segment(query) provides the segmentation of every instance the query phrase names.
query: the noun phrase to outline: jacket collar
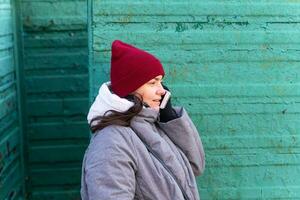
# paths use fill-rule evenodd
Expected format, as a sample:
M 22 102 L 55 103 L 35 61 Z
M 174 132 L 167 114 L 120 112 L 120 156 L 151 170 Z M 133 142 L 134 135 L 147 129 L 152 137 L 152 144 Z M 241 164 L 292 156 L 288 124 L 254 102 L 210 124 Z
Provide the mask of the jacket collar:
M 150 109 L 143 109 L 142 112 L 131 120 L 131 128 L 144 144 L 150 148 L 152 152 L 154 152 L 159 159 L 168 167 L 179 182 L 179 184 L 183 186 L 183 188 L 187 188 L 186 181 L 187 177 L 186 176 L 184 170 L 182 166 L 183 164 L 179 161 L 177 156 L 181 153 L 176 154 L 167 141 L 170 140 L 167 135 L 163 133 L 162 129 L 158 127 L 157 122 L 158 111 Z
M 131 120 L 135 121 L 134 120 L 140 121 L 143 120 L 148 122 L 153 123 L 157 121 L 159 116 L 159 111 L 152 109 L 148 107 L 143 107 L 143 108 L 137 116 L 136 116 Z

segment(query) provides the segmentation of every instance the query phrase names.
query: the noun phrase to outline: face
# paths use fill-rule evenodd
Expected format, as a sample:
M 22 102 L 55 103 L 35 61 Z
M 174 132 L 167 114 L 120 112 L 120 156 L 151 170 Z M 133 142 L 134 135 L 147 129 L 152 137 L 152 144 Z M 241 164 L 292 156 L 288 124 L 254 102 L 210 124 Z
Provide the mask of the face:
M 156 110 L 159 110 L 160 101 L 165 93 L 165 91 L 161 84 L 162 82 L 162 75 L 160 75 L 152 79 L 137 89 L 134 93 L 135 95 L 139 96 L 139 95 L 143 98 L 143 102 L 144 102 L 150 106 L 148 107 L 150 107 Z

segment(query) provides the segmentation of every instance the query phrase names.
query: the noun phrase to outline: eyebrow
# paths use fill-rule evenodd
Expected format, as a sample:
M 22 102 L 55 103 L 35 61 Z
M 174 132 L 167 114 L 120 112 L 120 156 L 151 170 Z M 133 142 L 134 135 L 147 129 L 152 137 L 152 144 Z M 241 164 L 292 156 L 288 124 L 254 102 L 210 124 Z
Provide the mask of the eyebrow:
M 157 81 L 162 81 L 163 80 L 163 76 L 160 80 L 160 78 L 154 78 L 148 81 L 149 82 L 154 81 L 152 80 Z

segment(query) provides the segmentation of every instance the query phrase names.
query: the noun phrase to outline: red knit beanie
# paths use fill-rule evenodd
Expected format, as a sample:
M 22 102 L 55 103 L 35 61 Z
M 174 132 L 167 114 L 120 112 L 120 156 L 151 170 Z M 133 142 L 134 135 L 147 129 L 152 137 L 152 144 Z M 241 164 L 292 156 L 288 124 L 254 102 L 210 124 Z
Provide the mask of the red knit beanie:
M 133 92 L 145 83 L 159 75 L 165 76 L 164 70 L 162 65 L 158 59 L 149 53 L 135 47 L 131 45 L 125 43 L 119 40 L 115 40 L 112 44 L 111 68 L 111 72 L 110 74 L 112 91 L 120 97 L 124 97 Z

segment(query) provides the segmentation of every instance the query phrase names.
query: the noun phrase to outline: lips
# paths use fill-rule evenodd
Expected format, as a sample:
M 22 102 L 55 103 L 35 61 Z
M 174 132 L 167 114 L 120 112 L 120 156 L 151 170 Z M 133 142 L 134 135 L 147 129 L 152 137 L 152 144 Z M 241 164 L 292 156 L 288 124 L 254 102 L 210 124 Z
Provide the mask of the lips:
M 153 100 L 153 101 L 156 105 L 160 105 L 161 101 L 160 103 L 160 100 Z

